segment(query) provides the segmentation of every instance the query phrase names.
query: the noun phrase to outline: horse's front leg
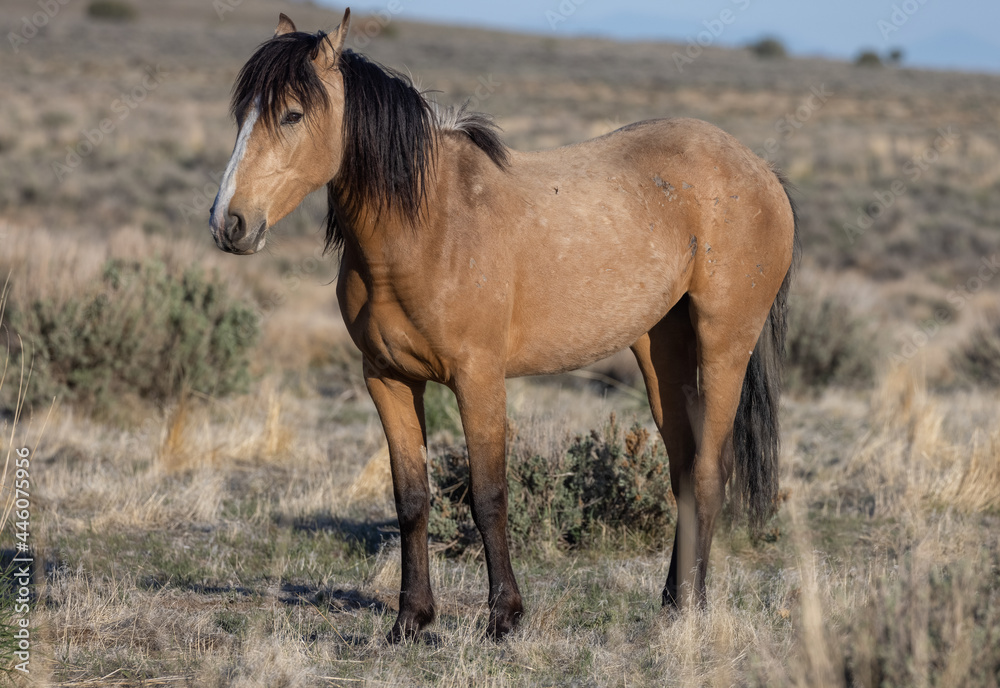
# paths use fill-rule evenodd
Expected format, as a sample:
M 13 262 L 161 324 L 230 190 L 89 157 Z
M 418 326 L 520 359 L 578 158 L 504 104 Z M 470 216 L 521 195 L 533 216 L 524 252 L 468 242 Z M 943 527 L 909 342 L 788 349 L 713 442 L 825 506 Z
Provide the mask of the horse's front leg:
M 399 380 L 377 373 L 366 361 L 365 370 L 366 384 L 379 414 L 388 443 L 395 500 L 401 539 L 401 577 L 398 617 L 388 637 L 390 643 L 413 637 L 434 619 L 435 613 L 429 575 L 428 546 L 429 491 L 427 475 L 423 398 L 425 383 Z
M 511 565 L 507 536 L 508 490 L 506 472 L 506 392 L 503 374 L 489 375 L 466 375 L 454 383 L 469 453 L 472 512 L 483 541 L 489 581 L 489 604 L 490 614 L 487 631 L 490 638 L 499 639 L 515 628 L 523 612 L 522 601 Z

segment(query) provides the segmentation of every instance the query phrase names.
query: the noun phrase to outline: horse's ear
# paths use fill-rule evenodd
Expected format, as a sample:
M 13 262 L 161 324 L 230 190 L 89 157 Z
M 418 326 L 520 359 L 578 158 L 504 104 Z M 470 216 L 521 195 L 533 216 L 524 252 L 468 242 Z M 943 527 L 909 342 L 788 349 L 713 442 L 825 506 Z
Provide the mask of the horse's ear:
M 320 45 L 320 50 L 316 60 L 317 64 L 327 69 L 335 67 L 343 50 L 349 29 L 350 21 L 350 9 L 347 8 L 340 24 L 335 30 L 327 35 Z
M 293 22 L 288 16 L 283 13 L 279 14 L 279 21 L 274 33 L 275 37 L 296 31 L 296 28 Z

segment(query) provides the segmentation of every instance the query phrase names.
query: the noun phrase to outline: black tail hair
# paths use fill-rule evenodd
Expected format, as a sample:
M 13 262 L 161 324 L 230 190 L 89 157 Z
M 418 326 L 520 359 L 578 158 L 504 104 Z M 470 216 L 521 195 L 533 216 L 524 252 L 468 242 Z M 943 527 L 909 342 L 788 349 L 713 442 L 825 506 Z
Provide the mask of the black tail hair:
M 787 327 L 786 318 L 788 293 L 800 251 L 798 232 L 799 223 L 795 203 L 790 194 L 791 186 L 781 173 L 776 172 L 788 198 L 794 222 L 793 259 L 774 301 L 747 368 L 733 432 L 733 445 L 735 456 L 734 473 L 730 496 L 734 513 L 746 515 L 751 535 L 756 538 L 775 510 L 778 491 L 778 460 L 780 447 L 779 416 L 782 365 Z

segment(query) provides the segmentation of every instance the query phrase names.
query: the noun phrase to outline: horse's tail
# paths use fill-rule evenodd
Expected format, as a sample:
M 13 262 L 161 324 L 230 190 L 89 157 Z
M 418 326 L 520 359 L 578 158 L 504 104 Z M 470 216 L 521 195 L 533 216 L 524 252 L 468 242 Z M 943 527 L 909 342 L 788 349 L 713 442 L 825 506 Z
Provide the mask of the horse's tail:
M 788 198 L 795 228 L 793 243 L 793 260 L 773 303 L 748 365 L 733 431 L 733 444 L 735 459 L 733 482 L 730 493 L 735 513 L 746 515 L 751 535 L 757 536 L 774 511 L 778 488 L 779 420 L 780 385 L 786 333 L 787 297 L 799 251 L 798 222 L 795 204 L 789 192 L 790 185 L 782 175 L 776 172 Z

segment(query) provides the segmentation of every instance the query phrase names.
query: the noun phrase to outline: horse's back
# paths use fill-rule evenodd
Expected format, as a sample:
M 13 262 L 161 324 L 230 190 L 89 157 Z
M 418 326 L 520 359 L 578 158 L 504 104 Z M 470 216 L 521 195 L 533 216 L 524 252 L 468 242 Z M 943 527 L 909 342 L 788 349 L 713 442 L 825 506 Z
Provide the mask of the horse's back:
M 682 255 L 694 239 L 705 250 L 714 245 L 717 259 L 727 249 L 757 256 L 754 263 L 767 260 L 771 244 L 792 245 L 793 226 L 789 203 L 783 185 L 770 165 L 728 133 L 702 120 L 682 118 L 639 121 L 596 139 L 549 151 L 515 155 L 516 181 L 531 204 L 525 220 L 530 224 L 540 217 L 548 227 L 556 217 L 555 231 L 591 234 L 611 244 L 632 234 L 647 238 L 651 234 L 674 255 Z
M 790 212 L 780 181 L 768 165 L 730 135 L 705 122 L 686 118 L 638 122 L 596 139 L 549 151 L 514 154 L 511 169 L 515 226 L 500 229 L 520 249 L 516 269 L 518 302 L 512 330 L 512 372 L 548 372 L 575 367 L 628 346 L 659 321 L 684 293 L 710 290 L 721 284 L 739 288 L 746 275 L 748 288 L 756 288 L 764 270 L 784 273 L 788 266 L 781 243 L 791 245 Z
M 765 174 L 769 169 L 768 165 L 732 135 L 705 121 L 691 118 L 664 118 L 636 122 L 599 137 L 554 149 L 529 152 L 513 152 L 513 164 L 531 170 L 532 175 L 542 175 L 563 170 L 567 172 L 589 170 L 618 174 L 634 167 L 638 173 L 644 172 L 646 166 L 659 167 L 672 162 L 683 162 L 686 173 L 692 176 L 730 171 L 746 175 Z M 717 169 L 721 163 L 728 169 Z

